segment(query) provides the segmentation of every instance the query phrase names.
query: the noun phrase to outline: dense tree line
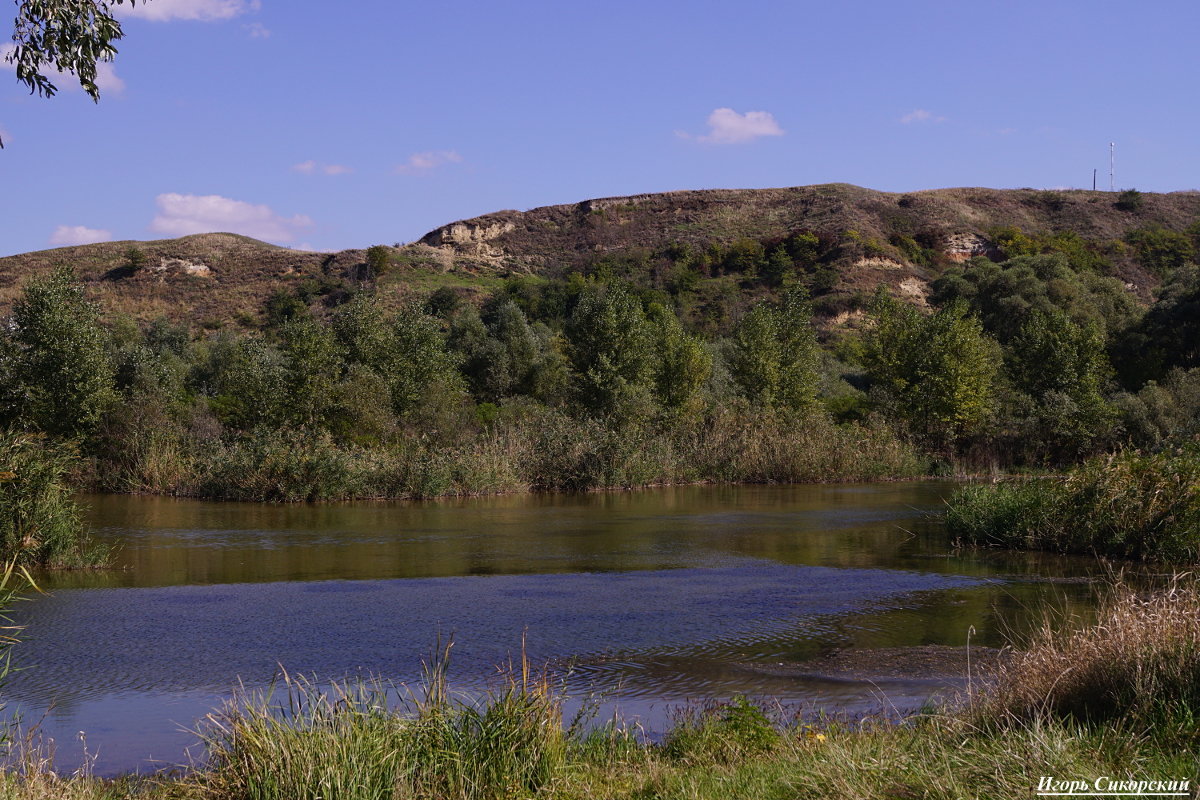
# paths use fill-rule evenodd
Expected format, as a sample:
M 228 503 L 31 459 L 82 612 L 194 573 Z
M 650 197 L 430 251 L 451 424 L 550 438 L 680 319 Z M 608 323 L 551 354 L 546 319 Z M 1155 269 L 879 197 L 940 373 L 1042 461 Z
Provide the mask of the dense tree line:
M 803 231 L 775 244 L 746 240 L 702 252 L 676 247 L 671 290 L 635 282 L 612 262 L 557 279 L 514 278 L 478 304 L 445 287 L 397 308 L 387 307 L 367 288 L 304 286 L 269 299 L 259 330 L 201 333 L 161 320 L 145 325 L 101 316 L 66 269 L 27 283 L 0 335 L 0 426 L 75 443 L 98 475 L 138 473 L 133 485 L 172 486 L 171 468 L 184 454 L 238 442 L 324 442 L 333 448 L 425 448 L 421 453 L 450 452 L 504 424 L 592 436 L 595 459 L 615 458 L 602 440 L 633 447 L 639 437 L 668 435 L 695 448 L 714 435 L 715 421 L 772 419 L 782 430 L 841 424 L 854 436 L 883 427 L 937 459 L 1017 465 L 1063 464 L 1124 444 L 1151 448 L 1195 435 L 1200 404 L 1200 366 L 1195 332 L 1199 286 L 1191 241 L 1149 233 L 1130 244 L 1147 250 L 1166 278 L 1151 308 L 1139 307 L 1118 280 L 1101 274 L 1076 237 L 1032 239 L 1013 229 L 997 237 L 1010 257 L 980 258 L 941 270 L 925 311 L 880 290 L 865 306 L 864 325 L 818 336 L 811 297 L 814 273 L 837 248 L 864 246 L 851 236 L 833 242 Z M 762 288 L 715 330 L 687 311 L 686 270 L 752 272 Z

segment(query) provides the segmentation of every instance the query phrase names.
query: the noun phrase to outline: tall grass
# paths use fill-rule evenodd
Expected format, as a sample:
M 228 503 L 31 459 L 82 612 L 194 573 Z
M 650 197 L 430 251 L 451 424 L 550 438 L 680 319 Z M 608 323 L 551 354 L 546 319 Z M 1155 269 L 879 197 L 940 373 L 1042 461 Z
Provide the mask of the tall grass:
M 1200 563 L 1200 446 L 1148 455 L 1132 451 L 1092 459 L 1063 477 L 965 487 L 950 500 L 946 520 L 948 533 L 970 544 L 1104 555 L 1136 559 L 1185 563 Z
M 969 718 L 1010 728 L 1053 719 L 1118 726 L 1135 733 L 1151 731 L 1154 736 L 1186 744 L 1200 743 L 1200 584 L 1193 576 L 1177 576 L 1166 589 L 1145 595 L 1120 584 L 1109 591 L 1095 624 L 1071 631 L 1047 622 L 1026 647 L 1001 664 L 996 682 L 970 705 Z
M 435 798 L 447 800 L 483 800 L 530 796 L 552 781 L 565 765 L 569 732 L 563 728 L 561 699 L 545 676 L 532 674 L 527 661 L 503 674 L 503 685 L 474 698 L 453 695 L 445 683 L 449 646 L 429 665 L 421 694 L 400 696 L 375 682 L 335 684 L 323 689 L 312 682 L 283 675 L 281 703 L 273 694 L 237 701 L 209 717 L 204 733 L 210 762 L 198 781 L 207 797 L 252 800 L 377 800 L 381 798 Z
M 222 499 L 294 502 L 375 498 L 420 498 L 482 495 L 534 491 L 576 491 L 704 482 L 830 482 L 914 477 L 924 473 L 926 464 L 913 448 L 881 424 L 838 425 L 826 414 L 791 415 L 720 411 L 698 418 L 675 418 L 610 425 L 533 404 L 477 430 L 459 430 L 437 438 L 414 432 L 393 440 L 366 445 L 342 441 L 325 431 L 301 429 L 266 429 L 196 441 L 145 432 L 143 446 L 100 471 L 116 478 L 105 486 Z
M 108 553 L 89 542 L 78 505 L 74 501 L 66 476 L 75 463 L 75 455 L 67 446 L 47 439 L 43 436 L 0 431 L 0 559 L 21 566 L 55 568 L 70 568 L 96 565 L 107 560 Z

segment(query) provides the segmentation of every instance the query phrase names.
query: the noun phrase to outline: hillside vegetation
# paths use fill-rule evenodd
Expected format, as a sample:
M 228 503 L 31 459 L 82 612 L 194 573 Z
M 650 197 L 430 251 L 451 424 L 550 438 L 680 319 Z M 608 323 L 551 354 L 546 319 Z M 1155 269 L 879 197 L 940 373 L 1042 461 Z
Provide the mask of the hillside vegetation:
M 160 317 L 213 329 L 230 323 L 247 329 L 261 323 L 264 304 L 278 290 L 298 293 L 317 305 L 371 281 L 389 306 L 444 285 L 480 297 L 514 274 L 556 279 L 572 272 L 627 274 L 644 286 L 690 292 L 698 318 L 717 328 L 747 304 L 730 295 L 755 294 L 761 287 L 745 280 L 747 271 L 771 284 L 796 265 L 807 276 L 821 322 L 852 309 L 854 297 L 884 284 L 910 301 L 924 303 L 932 281 L 947 267 L 981 255 L 1026 254 L 1056 247 L 1105 274 L 1117 277 L 1138 300 L 1147 302 L 1162 279 L 1160 263 L 1139 258 L 1138 231 L 1185 232 L 1200 219 L 1200 193 L 1138 194 L 1135 201 L 1121 203 L 1123 195 L 1105 192 L 964 188 L 893 194 L 842 184 L 781 189 L 688 191 L 598 199 L 525 211 L 503 211 L 442 226 L 409 245 L 388 248 L 386 275 L 375 275 L 368 267 L 365 248 L 330 254 L 297 251 L 230 234 L 200 234 L 173 240 L 92 244 L 0 258 L 0 313 L 11 306 L 24 280 L 65 264 L 73 268 L 105 312 L 119 312 L 144 322 Z M 131 268 L 130 250 L 141 253 L 141 267 Z M 776 250 L 783 245 L 789 264 Z
M 961 189 L 893 195 L 837 185 L 784 190 L 673 193 L 508 212 L 446 226 L 412 245 L 328 254 L 299 253 L 227 234 L 70 248 L 0 260 L 10 318 L 0 333 L 0 426 L 11 436 L 40 434 L 82 455 L 74 479 L 97 488 L 241 499 L 312 500 L 626 487 L 697 481 L 833 481 L 1067 465 L 1127 446 L 1153 450 L 1183 446 L 1200 434 L 1200 195 Z

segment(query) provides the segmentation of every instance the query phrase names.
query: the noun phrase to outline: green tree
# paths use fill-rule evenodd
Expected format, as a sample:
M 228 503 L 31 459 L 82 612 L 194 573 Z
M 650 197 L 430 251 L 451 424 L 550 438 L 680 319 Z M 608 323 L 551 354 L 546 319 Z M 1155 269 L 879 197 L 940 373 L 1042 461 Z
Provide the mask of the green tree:
M 375 299 L 367 295 L 359 295 L 337 308 L 330 317 L 330 327 L 344 353 L 348 364 L 360 364 L 375 372 L 385 372 L 388 362 L 394 357 L 397 344 L 394 331 L 388 324 L 382 309 Z
M 803 288 L 797 287 L 785 294 L 779 304 L 760 303 L 744 316 L 733 332 L 733 350 L 730 366 L 733 377 L 745 396 L 760 406 L 798 410 L 814 405 L 817 376 L 818 347 L 811 321 L 811 310 L 807 294 Z
M 88 436 L 106 410 L 115 400 L 114 371 L 95 307 L 85 298 L 83 288 L 69 269 L 58 269 L 49 276 L 31 281 L 13 307 L 13 329 L 11 333 L 11 377 L 16 385 L 18 413 L 25 423 L 48 433 L 71 437 Z
M 144 251 L 135 247 L 131 247 L 126 250 L 126 267 L 131 274 L 136 274 L 142 270 L 148 262 L 148 258 Z
M 492 298 L 484 305 L 482 319 L 492 340 L 498 343 L 499 348 L 492 388 L 497 398 L 513 394 L 525 394 L 530 393 L 541 355 L 538 341 L 521 309 L 508 296 L 500 294 Z
M 211 408 L 222 422 L 238 429 L 247 430 L 260 425 L 280 426 L 286 417 L 286 387 L 289 381 L 287 358 L 258 335 L 236 338 L 224 334 L 208 345 L 202 361 L 194 372 L 192 381 L 199 391 L 208 395 Z
M 762 244 L 754 239 L 744 238 L 734 241 L 725 253 L 723 261 L 723 265 L 726 271 L 740 273 L 750 277 L 756 276 L 767 264 L 766 252 Z
M 1113 344 L 1113 359 L 1124 383 L 1128 388 L 1136 390 L 1149 380 L 1161 380 L 1170 369 L 1177 367 L 1186 369 L 1200 366 L 1200 268 L 1187 265 L 1172 274 L 1160 289 L 1157 301 L 1135 326 Z
M 994 387 L 999 367 L 998 347 L 985 335 L 979 319 L 968 314 L 965 304 L 954 303 L 927 317 L 912 306 L 898 301 L 881 289 L 871 308 L 876 325 L 867 338 L 864 359 L 871 385 L 883 396 L 886 407 L 903 420 L 914 434 L 937 446 L 948 446 L 959 438 L 979 431 L 992 415 L 995 403 Z
M 411 412 L 434 386 L 441 386 L 444 394 L 439 401 L 447 403 L 462 392 L 461 380 L 458 376 L 456 359 L 449 353 L 437 320 L 421 312 L 418 307 L 410 305 L 402 308 L 389 323 L 395 342 L 395 351 L 384 363 L 381 373 L 387 383 L 391 396 L 393 409 L 398 416 Z
M 1115 410 L 1102 398 L 1101 387 L 1111 371 L 1105 350 L 1103 335 L 1095 324 L 1079 326 L 1064 312 L 1055 310 L 1048 313 L 1037 312 L 1030 316 L 1009 348 L 1006 360 L 1009 374 L 1016 389 L 1033 400 L 1032 416 L 1038 440 L 1059 451 L 1059 455 L 1079 456 L 1088 449 L 1092 441 L 1108 432 L 1115 421 Z
M 1196 249 L 1190 237 L 1158 227 L 1152 227 L 1133 231 L 1126 235 L 1125 240 L 1133 247 L 1142 266 L 1154 274 L 1163 277 L 1171 275 L 1174 271 L 1195 260 L 1196 256 Z
M 578 402 L 592 415 L 614 418 L 639 418 L 650 411 L 654 363 L 651 350 L 653 338 L 640 302 L 620 283 L 604 285 L 591 285 L 581 295 L 566 326 L 567 353 L 572 369 L 572 388 Z
M 442 286 L 432 292 L 426 300 L 424 309 L 427 314 L 443 319 L 450 319 L 462 304 L 462 299 L 454 289 L 448 286 Z
M 784 245 L 780 244 L 771 250 L 762 269 L 763 277 L 770 286 L 781 286 L 794 270 L 795 264 Z
M 358 296 L 338 309 L 331 317 L 332 332 L 344 351 L 347 364 L 361 365 L 382 378 L 387 386 L 394 414 L 403 415 L 413 408 L 432 385 L 441 381 L 449 390 L 458 391 L 456 374 L 457 360 L 448 350 L 437 319 L 426 314 L 416 305 L 407 305 L 389 320 L 373 297 Z
M 978 257 L 961 267 L 951 268 L 933 282 L 931 300 L 935 305 L 946 306 L 961 301 L 979 316 L 989 334 L 1007 345 L 1033 312 L 1050 313 L 1056 309 L 1063 310 L 1078 324 L 1096 323 L 1105 334 L 1123 330 L 1137 318 L 1137 307 L 1129 293 L 1117 279 L 1072 269 L 1066 255 L 1056 253 L 1015 257 L 999 264 Z
M 1128 189 L 1120 193 L 1117 200 L 1114 202 L 1114 206 L 1120 210 L 1130 212 L 1134 212 L 1140 210 L 1145 203 L 1145 199 L 1141 192 L 1135 189 Z
M 279 331 L 280 349 L 285 359 L 284 390 L 286 396 L 285 415 L 288 422 L 302 426 L 323 426 L 332 401 L 332 391 L 341 376 L 343 366 L 337 340 L 329 328 L 310 317 L 284 322 Z
M 661 304 L 653 304 L 648 311 L 654 348 L 658 355 L 654 376 L 655 395 L 658 402 L 666 409 L 683 413 L 691 413 L 698 410 L 701 388 L 707 380 L 712 370 L 712 357 L 700 339 L 685 332 L 676 314 Z

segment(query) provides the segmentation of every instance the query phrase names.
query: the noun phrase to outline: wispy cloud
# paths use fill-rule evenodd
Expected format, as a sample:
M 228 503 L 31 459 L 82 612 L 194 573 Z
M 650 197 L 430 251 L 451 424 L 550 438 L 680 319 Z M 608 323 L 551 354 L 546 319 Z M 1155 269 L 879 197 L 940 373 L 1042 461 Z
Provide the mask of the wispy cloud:
M 97 62 L 96 83 L 102 92 L 113 94 L 120 94 L 125 88 L 126 84 L 116 73 L 114 65 L 110 62 Z M 81 90 L 77 77 L 51 69 L 43 72 L 59 90 Z M 15 52 L 15 44 L 2 44 L 0 48 L 0 69 L 16 72 L 16 64 L 9 60 Z
M 914 109 L 914 110 L 900 117 L 899 121 L 903 124 L 926 123 L 940 123 L 946 121 L 946 117 L 942 116 L 937 116 L 925 109 Z
M 261 6 L 260 0 L 151 0 L 127 7 L 122 6 L 122 12 L 125 16 L 141 18 L 158 22 L 176 20 L 211 21 L 231 19 L 246 13 L 259 10 Z
M 439 150 L 437 151 L 428 151 L 412 154 L 406 162 L 396 167 L 394 171 L 398 174 L 416 174 L 426 172 L 448 164 L 461 163 L 464 158 L 454 150 Z
M 771 113 L 764 111 L 749 111 L 743 114 L 737 112 L 730 108 L 717 108 L 707 118 L 708 133 L 696 136 L 682 131 L 676 131 L 681 138 L 691 139 L 710 144 L 738 144 L 750 142 L 763 137 L 784 135 L 785 131 L 780 126 Z
M 253 22 L 243 25 L 243 27 L 251 38 L 269 38 L 272 32 L 260 22 Z
M 112 235 L 110 231 L 101 229 L 94 229 L 83 226 L 75 226 L 59 225 L 50 236 L 49 243 L 54 246 L 67 246 L 89 244 L 111 241 Z
M 303 174 L 316 174 L 318 173 L 330 176 L 334 176 L 346 174 L 353 172 L 352 168 L 348 166 L 337 164 L 326 164 L 317 162 L 314 160 L 309 160 L 291 166 L 291 170 Z
M 216 195 L 199 196 L 168 193 L 156 197 L 158 212 L 149 226 L 152 231 L 174 236 L 211 232 L 230 232 L 278 243 L 286 243 L 294 240 L 298 232 L 313 225 L 313 220 L 303 215 L 284 217 L 274 212 L 269 206 L 249 203 Z

